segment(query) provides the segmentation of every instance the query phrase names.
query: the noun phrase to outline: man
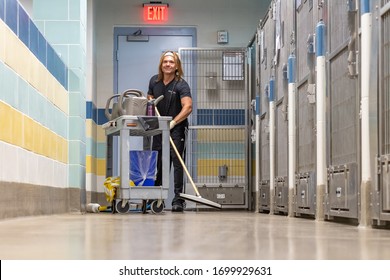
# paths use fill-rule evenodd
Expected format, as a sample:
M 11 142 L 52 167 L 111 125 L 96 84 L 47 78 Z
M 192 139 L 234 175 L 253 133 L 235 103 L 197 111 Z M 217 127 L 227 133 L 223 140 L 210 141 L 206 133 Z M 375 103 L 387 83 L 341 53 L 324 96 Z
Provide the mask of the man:
M 158 69 L 158 74 L 152 77 L 149 82 L 148 99 L 155 99 L 164 94 L 164 98 L 157 104 L 157 108 L 161 116 L 171 116 L 172 120 L 170 123 L 170 135 L 179 153 L 183 157 L 185 146 L 186 131 L 188 127 L 188 122 L 187 117 L 192 113 L 192 101 L 191 92 L 188 83 L 182 78 L 183 72 L 180 59 L 177 53 L 170 51 L 166 51 L 161 56 Z M 178 196 L 183 192 L 184 175 L 183 168 L 180 161 L 172 147 L 170 147 L 170 164 L 173 163 L 174 171 L 174 192 L 175 196 L 172 201 L 172 212 L 183 212 L 184 206 L 184 200 Z M 157 172 L 156 185 L 161 185 L 162 181 L 162 165 L 161 152 L 162 146 L 161 135 L 153 136 L 153 150 L 158 150 Z

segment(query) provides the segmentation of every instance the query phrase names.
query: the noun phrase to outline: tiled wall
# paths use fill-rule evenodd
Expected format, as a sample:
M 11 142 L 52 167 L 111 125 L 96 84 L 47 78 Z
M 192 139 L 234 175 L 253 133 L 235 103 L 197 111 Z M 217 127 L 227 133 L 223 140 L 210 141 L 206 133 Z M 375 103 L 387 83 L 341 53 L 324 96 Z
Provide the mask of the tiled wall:
M 86 123 L 87 145 L 86 171 L 87 175 L 87 191 L 102 193 L 104 193 L 104 181 L 106 177 L 106 136 L 104 131 L 101 126 L 104 123 L 108 121 L 104 114 L 104 109 L 97 109 L 94 103 L 88 100 L 87 105 L 87 119 Z M 96 197 L 95 201 L 100 200 Z M 98 202 L 104 203 L 104 201 L 100 201 Z
M 50 12 L 50 20 L 42 18 L 33 22 L 21 5 L 15 0 L 0 0 L 0 188 L 2 195 L 0 199 L 0 218 L 27 215 L 57 213 L 80 208 L 80 191 L 75 195 L 66 189 L 85 189 L 85 118 L 86 114 L 85 97 L 85 43 L 86 25 L 82 10 L 86 11 L 86 0 L 66 0 L 67 16 L 73 18 L 61 19 L 63 27 L 61 34 L 55 31 L 57 22 L 53 21 L 53 17 L 59 17 L 49 10 L 47 5 L 59 4 L 65 1 L 34 0 L 34 13 L 41 14 L 41 11 Z
M 0 0 L 0 141 L 0 181 L 15 182 L 57 187 L 67 187 L 68 140 L 68 111 L 67 70 L 65 65 L 47 42 L 23 9 L 16 0 Z
M 86 118 L 86 38 L 87 0 L 33 0 L 34 21 L 64 62 L 69 68 L 68 86 L 69 96 L 69 132 L 68 136 L 69 144 L 69 187 L 85 190 L 86 140 L 86 128 L 85 124 Z

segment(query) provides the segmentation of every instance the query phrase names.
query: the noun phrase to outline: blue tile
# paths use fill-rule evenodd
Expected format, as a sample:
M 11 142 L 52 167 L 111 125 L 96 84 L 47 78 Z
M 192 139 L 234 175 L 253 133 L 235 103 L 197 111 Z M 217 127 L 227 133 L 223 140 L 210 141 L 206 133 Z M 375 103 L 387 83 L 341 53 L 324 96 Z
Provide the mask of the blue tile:
M 97 124 L 100 125 L 104 124 L 104 123 L 108 122 L 108 120 L 106 116 L 105 115 L 105 109 L 98 109 L 97 116 L 97 120 L 98 120 Z
M 93 109 L 93 118 L 92 118 L 97 125 L 98 122 L 98 110 L 96 106 L 94 104 Z
M 47 45 L 48 45 L 46 40 L 43 35 L 39 32 L 38 35 L 38 58 L 41 62 L 43 65 L 47 66 L 47 53 L 46 55 Z
M 245 125 L 245 110 L 241 109 L 199 109 L 197 112 L 197 119 L 198 125 Z
M 55 76 L 55 52 L 53 48 L 50 44 L 47 44 L 47 49 L 46 51 L 47 55 L 46 59 L 47 63 L 47 68 L 52 75 Z
M 69 88 L 68 82 L 69 78 L 68 70 L 69 72 L 68 66 L 67 68 L 65 64 L 64 75 L 64 82 L 62 84 L 67 91 Z
M 86 118 L 93 120 L 97 125 L 98 121 L 97 118 L 98 110 L 93 102 L 89 101 L 87 101 L 86 104 Z
M 1 18 L 4 22 L 5 10 L 5 0 L 0 0 L 0 20 Z
M 66 81 L 66 74 L 67 70 L 65 65 L 64 63 L 51 45 L 47 44 L 47 68 L 52 75 L 65 87 Z
M 30 36 L 29 37 L 29 47 L 32 53 L 38 58 L 39 58 L 39 33 L 38 29 L 31 19 L 29 21 Z
M 19 7 L 19 33 L 18 35 L 20 40 L 28 47 L 29 47 L 29 17 L 25 10 L 20 6 Z
M 86 118 L 89 119 L 93 119 L 93 109 L 94 105 L 91 101 L 87 101 L 86 104 Z
M 209 109 L 200 109 L 198 110 L 197 111 L 197 125 L 212 125 L 213 123 L 213 110 Z
M 63 85 L 66 90 L 67 88 L 67 78 L 66 80 L 67 74 L 67 68 L 65 64 L 57 55 L 57 56 L 59 60 L 59 75 L 58 79 L 61 85 Z
M 6 5 L 5 14 L 5 21 L 6 23 L 15 34 L 17 34 L 17 16 L 18 2 L 15 0 L 5 0 Z

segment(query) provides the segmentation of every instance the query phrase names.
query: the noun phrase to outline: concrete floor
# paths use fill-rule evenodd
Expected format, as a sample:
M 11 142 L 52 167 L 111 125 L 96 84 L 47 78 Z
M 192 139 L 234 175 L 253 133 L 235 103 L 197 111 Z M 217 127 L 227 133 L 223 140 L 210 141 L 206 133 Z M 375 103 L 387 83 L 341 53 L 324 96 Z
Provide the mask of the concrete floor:
M 237 260 L 252 259 L 287 260 L 291 259 L 302 260 L 337 260 L 341 259 L 356 260 L 390 260 L 390 229 L 367 228 L 327 221 L 321 222 L 309 219 L 254 213 L 243 211 L 207 211 L 176 213 L 166 212 L 159 214 L 144 214 L 138 213 L 120 214 L 102 213 L 72 214 L 19 218 L 0 221 L 0 259 L 5 260 L 37 259 L 46 260 L 126 260 L 130 259 L 145 260 L 159 259 L 172 260 L 176 259 L 189 260 Z

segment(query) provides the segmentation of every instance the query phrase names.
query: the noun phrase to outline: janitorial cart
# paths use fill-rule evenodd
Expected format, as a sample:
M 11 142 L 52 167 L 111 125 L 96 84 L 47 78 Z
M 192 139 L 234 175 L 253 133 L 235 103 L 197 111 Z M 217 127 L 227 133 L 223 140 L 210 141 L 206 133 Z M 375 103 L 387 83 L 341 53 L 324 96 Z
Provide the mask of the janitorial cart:
M 169 147 L 170 143 L 169 124 L 171 117 L 137 115 L 121 115 L 103 124 L 107 140 L 106 176 L 110 177 L 119 176 L 118 179 L 119 184 L 116 188 L 114 198 L 112 202 L 113 213 L 129 213 L 132 205 L 140 203 L 142 212 L 145 213 L 149 208 L 154 213 L 161 213 L 164 209 L 164 200 L 168 198 L 169 182 Z M 154 185 L 155 167 L 157 159 L 157 152 L 150 149 L 152 136 L 162 134 L 162 185 Z M 142 149 L 138 147 L 134 150 L 132 138 L 134 137 L 138 140 L 142 140 Z M 135 146 L 139 146 L 136 142 Z

